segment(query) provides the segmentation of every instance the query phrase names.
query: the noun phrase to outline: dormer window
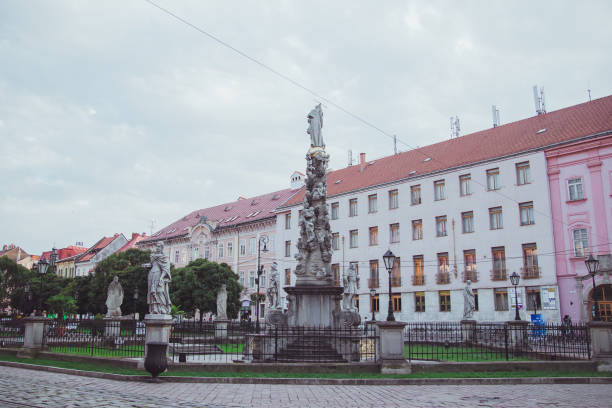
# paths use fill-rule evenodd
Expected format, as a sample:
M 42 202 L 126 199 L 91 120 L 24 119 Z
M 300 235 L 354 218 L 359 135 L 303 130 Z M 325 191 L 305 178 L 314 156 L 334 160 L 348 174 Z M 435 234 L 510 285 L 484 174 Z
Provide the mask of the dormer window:
M 254 200 L 251 202 L 251 206 L 257 205 L 258 203 L 258 201 L 256 200 Z

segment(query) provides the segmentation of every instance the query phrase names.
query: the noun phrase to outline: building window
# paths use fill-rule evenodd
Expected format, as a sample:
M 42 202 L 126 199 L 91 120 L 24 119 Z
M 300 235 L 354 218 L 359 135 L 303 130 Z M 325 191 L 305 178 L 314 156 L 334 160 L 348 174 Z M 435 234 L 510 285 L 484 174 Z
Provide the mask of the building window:
M 349 233 L 350 238 L 349 241 L 349 247 L 352 248 L 357 248 L 358 246 L 358 230 L 351 230 Z
M 246 255 L 246 241 L 244 240 L 240 240 L 240 245 L 239 254 L 242 256 Z
M 585 257 L 588 251 L 589 247 L 588 234 L 587 229 L 583 228 L 581 229 L 576 229 L 572 231 L 573 236 L 574 250 L 575 257 Z
M 232 257 L 233 255 L 233 246 L 232 242 L 228 242 L 227 245 L 227 255 L 228 257 Z
M 339 277 L 339 264 L 332 264 L 331 267 L 332 276 L 334 284 L 334 285 L 338 286 L 340 284 Z
M 208 246 L 207 245 L 204 249 L 204 257 L 206 260 L 210 259 L 210 247 Z
M 436 224 L 436 233 L 437 237 L 440 237 L 447 236 L 447 230 L 446 226 L 447 222 L 447 217 L 445 216 L 439 216 L 435 218 Z
M 255 255 L 257 252 L 257 239 L 255 238 L 250 238 L 249 241 L 249 255 Z
M 477 282 L 478 280 L 477 272 L 476 267 L 476 254 L 474 249 L 469 250 L 464 250 L 464 272 L 463 281 L 466 282 L 469 280 L 472 282 Z
M 463 212 L 462 215 L 462 232 L 465 233 L 472 233 L 474 232 L 474 228 L 473 211 L 469 211 L 467 212 Z
M 337 202 L 331 204 L 331 219 L 334 220 L 338 219 L 339 217 L 339 203 Z
M 333 233 L 332 236 L 332 249 L 337 251 L 338 249 L 339 251 L 339 233 Z
M 357 216 L 358 214 L 358 205 L 357 198 L 354 198 L 349 200 L 349 216 L 352 217 Z
M 527 225 L 531 225 L 535 223 L 534 221 L 533 206 L 533 202 L 527 202 L 523 203 L 519 203 L 520 220 L 520 225 L 522 226 Z
M 391 275 L 391 286 L 394 287 L 401 287 L 401 261 L 400 257 L 396 257 L 395 260 L 392 270 Z
M 478 291 L 477 289 L 473 289 L 472 291 L 474 295 L 474 310 L 477 311 L 478 311 L 479 308 L 478 303 Z
M 401 300 L 401 294 L 392 294 L 392 302 L 393 312 L 400 312 L 402 311 Z
M 495 311 L 508 311 L 508 293 L 506 288 L 496 288 L 498 289 L 494 289 L 494 303 Z
M 370 246 L 374 246 L 378 245 L 378 227 L 376 226 L 374 227 L 370 227 L 369 230 L 369 244 Z
M 530 183 L 531 179 L 530 178 L 530 167 L 529 162 L 523 162 L 521 163 L 517 163 L 516 166 L 517 181 L 517 185 L 522 185 Z
M 391 190 L 388 192 L 389 196 L 389 209 L 397 209 L 399 205 L 398 189 L 393 189 L 395 190 Z
M 370 296 L 371 310 L 372 314 L 373 313 L 379 312 L 379 296 L 378 294 L 374 296 Z
M 467 196 L 471 195 L 471 175 L 469 174 L 465 174 L 467 175 L 463 175 L 459 176 L 460 188 L 460 195 L 463 196 Z
M 390 225 L 390 242 L 392 243 L 396 243 L 400 242 L 400 227 L 399 223 L 395 223 Z
M 506 281 L 507 279 L 505 259 L 505 247 L 495 247 L 491 249 L 492 253 L 493 271 L 492 269 L 491 279 L 494 281 Z
M 447 252 L 437 254 L 438 264 L 437 284 L 450 284 L 449 263 L 449 257 Z
M 285 271 L 285 285 L 290 285 L 291 283 L 291 270 L 290 268 L 286 268 Z M 333 266 L 332 264 L 332 268 L 333 270 Z
M 434 181 L 434 198 L 436 201 L 443 200 L 446 198 L 445 189 L 445 181 L 443 180 L 437 180 L 439 181 Z
M 425 312 L 425 292 L 415 292 L 415 312 Z
M 492 230 L 501 229 L 503 228 L 502 207 L 495 207 L 489 209 L 490 223 L 490 229 Z
M 243 286 L 244 288 L 245 284 L 245 275 L 244 271 L 240 271 L 239 274 L 239 281 L 242 287 Z
M 500 181 L 500 177 L 499 168 L 494 168 L 496 169 L 490 169 L 486 171 L 487 179 L 487 189 L 490 191 L 496 190 L 500 189 L 501 186 Z
M 541 292 L 539 287 L 526 287 L 527 296 L 526 297 L 527 303 L 525 306 L 527 311 L 533 311 L 535 315 L 538 310 L 542 309 L 541 298 Z
M 413 256 L 414 273 L 413 278 L 413 285 L 416 286 L 424 285 L 424 259 L 422 255 Z
M 373 194 L 368 196 L 368 212 L 371 213 L 376 213 L 377 211 L 377 194 Z
M 569 196 L 570 201 L 576 200 L 580 200 L 584 198 L 583 194 L 582 179 L 580 178 L 576 178 L 568 180 L 568 184 Z
M 450 291 L 439 291 L 439 296 L 440 312 L 450 312 L 451 310 L 451 306 Z
M 287 241 L 285 241 L 285 257 L 290 257 L 291 255 L 291 241 L 289 240 Z
M 356 276 L 357 280 L 357 286 L 358 290 L 360 287 L 360 283 L 359 266 L 359 262 L 351 261 L 353 262 L 349 262 L 349 267 L 352 267 L 355 271 Z
M 179 250 L 175 250 L 175 264 L 178 264 L 179 262 L 180 253 Z
M 371 260 L 369 261 L 370 273 L 370 277 L 368 281 L 368 287 L 371 288 L 378 288 L 379 286 L 379 267 L 378 260 Z
M 224 245 L 221 243 L 219 243 L 218 246 L 218 257 L 219 259 L 224 257 Z
M 285 229 L 287 230 L 291 229 L 291 213 L 287 213 L 289 214 L 285 214 Z
M 523 253 L 523 279 L 532 279 L 539 278 L 539 271 L 537 255 L 537 247 L 535 243 L 531 243 L 522 245 Z
M 421 186 L 419 185 L 415 185 L 410 187 L 411 193 L 411 205 L 416 205 L 421 204 Z
M 251 288 L 255 287 L 255 271 L 251 271 L 253 270 L 249 271 L 249 287 Z
M 412 220 L 412 239 L 415 240 L 421 240 L 423 239 L 422 220 L 420 219 L 418 220 Z

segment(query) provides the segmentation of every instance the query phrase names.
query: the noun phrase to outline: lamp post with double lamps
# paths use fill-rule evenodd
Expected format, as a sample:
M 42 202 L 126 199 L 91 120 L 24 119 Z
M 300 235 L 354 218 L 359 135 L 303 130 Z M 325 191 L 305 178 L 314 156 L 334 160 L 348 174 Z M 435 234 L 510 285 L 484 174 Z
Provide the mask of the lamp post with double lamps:
M 518 306 L 518 294 L 517 287 L 519 283 L 520 279 L 520 277 L 515 270 L 509 277 L 509 278 L 511 282 L 514 287 L 515 297 L 515 320 L 519 321 L 520 320 L 521 320 L 519 313 Z
M 593 287 L 592 292 L 592 297 L 594 310 L 592 316 L 593 321 L 599 321 L 601 318 L 599 312 L 598 304 L 596 296 L 596 290 L 595 277 L 599 270 L 599 260 L 595 258 L 591 253 L 585 261 L 586 266 L 588 271 L 592 278 L 592 283 Z
M 370 321 L 374 322 L 376 321 L 375 316 L 374 300 L 376 295 L 376 290 L 375 288 L 371 288 L 370 290 L 371 302 L 372 316 L 372 320 Z
M 50 263 L 43 258 L 38 263 L 38 271 L 40 275 L 40 285 L 39 300 L 38 309 L 39 307 L 38 314 L 40 316 L 42 316 L 42 299 L 43 283 L 43 279 L 47 271 Z
M 388 310 L 387 321 L 395 321 L 395 317 L 394 317 L 392 304 L 391 285 L 391 275 L 393 267 L 394 266 L 396 257 L 389 249 L 383 256 L 383 260 L 386 268 L 388 272 L 388 293 L 389 298 L 388 303 Z
M 260 300 L 259 296 L 260 288 L 260 277 L 263 273 L 264 268 L 261 264 L 261 252 L 267 252 L 268 250 L 267 248 L 268 238 L 265 234 L 259 237 L 258 242 L 257 270 L 256 285 L 257 283 L 256 301 L 256 332 L 259 333 L 260 329 L 259 318 Z M 263 244 L 263 249 L 261 248 Z

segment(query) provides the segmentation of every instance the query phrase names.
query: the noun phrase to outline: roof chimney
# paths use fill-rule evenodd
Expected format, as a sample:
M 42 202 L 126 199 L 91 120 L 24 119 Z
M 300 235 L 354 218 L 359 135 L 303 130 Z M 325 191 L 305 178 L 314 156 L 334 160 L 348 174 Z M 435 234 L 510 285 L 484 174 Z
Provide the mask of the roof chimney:
M 360 171 L 363 171 L 365 169 L 366 165 L 366 153 L 360 153 Z

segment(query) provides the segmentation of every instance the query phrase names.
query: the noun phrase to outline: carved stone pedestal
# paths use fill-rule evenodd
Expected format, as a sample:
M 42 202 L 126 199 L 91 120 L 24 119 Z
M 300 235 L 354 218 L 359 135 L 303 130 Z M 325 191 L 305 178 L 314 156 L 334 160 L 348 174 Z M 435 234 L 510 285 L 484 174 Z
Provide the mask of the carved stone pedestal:
M 377 346 L 377 359 L 381 364 L 381 373 L 386 374 L 409 374 L 411 371 L 411 366 L 406 360 L 404 353 L 404 346 L 403 333 L 406 323 L 394 321 L 376 321 L 378 327 L 380 337 Z
M 145 317 L 146 332 L 145 337 L 145 359 L 148 352 L 148 344 L 151 343 L 157 344 L 162 343 L 168 344 L 173 321 L 171 315 L 159 314 L 147 314 Z
M 281 309 L 267 309 L 265 316 L 265 323 L 266 327 L 286 327 L 288 324 L 288 314 L 284 313 Z
M 44 328 L 45 322 L 49 321 L 50 319 L 40 316 L 32 316 L 24 318 L 24 342 L 23 347 L 18 354 L 19 357 L 23 357 L 30 358 L 35 356 L 42 348 Z
M 343 291 L 343 287 L 331 286 L 323 286 L 298 285 L 284 288 L 290 298 L 291 302 L 288 314 L 288 323 L 290 327 L 300 326 L 321 327 L 331 328 L 339 326 L 339 321 L 341 309 L 340 302 Z
M 590 332 L 590 336 L 592 355 L 593 360 L 598 361 L 598 371 L 611 372 L 612 370 L 612 322 L 596 321 L 590 321 L 588 325 Z
M 228 328 L 229 320 L 222 319 L 218 319 L 214 321 L 215 334 L 215 338 L 220 339 L 224 339 L 228 337 Z
M 473 344 L 476 340 L 475 336 L 476 322 L 475 320 L 461 320 L 460 325 L 461 323 L 462 342 L 466 344 Z

